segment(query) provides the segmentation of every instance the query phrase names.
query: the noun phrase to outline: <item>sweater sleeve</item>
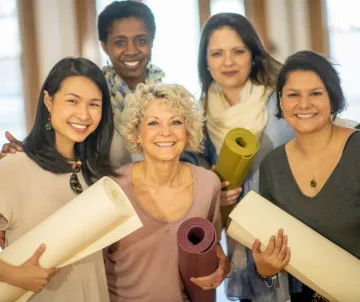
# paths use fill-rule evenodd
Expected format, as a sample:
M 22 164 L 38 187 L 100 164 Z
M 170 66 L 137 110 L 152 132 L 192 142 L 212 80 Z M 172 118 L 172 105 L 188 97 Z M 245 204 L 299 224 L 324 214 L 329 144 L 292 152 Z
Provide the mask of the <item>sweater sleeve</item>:
M 0 160 L 0 226 L 0 231 L 5 231 L 10 228 L 14 224 L 15 220 L 16 204 L 16 199 L 18 198 L 16 184 L 20 181 L 21 177 L 21 170 L 19 164 L 21 167 L 21 160 L 17 158 L 16 154 L 14 155 L 10 155 Z
M 269 169 L 267 167 L 267 162 L 266 158 L 261 162 L 259 172 L 259 192 L 261 196 L 268 200 L 272 202 L 273 201 L 273 197 L 271 191 L 268 180 Z

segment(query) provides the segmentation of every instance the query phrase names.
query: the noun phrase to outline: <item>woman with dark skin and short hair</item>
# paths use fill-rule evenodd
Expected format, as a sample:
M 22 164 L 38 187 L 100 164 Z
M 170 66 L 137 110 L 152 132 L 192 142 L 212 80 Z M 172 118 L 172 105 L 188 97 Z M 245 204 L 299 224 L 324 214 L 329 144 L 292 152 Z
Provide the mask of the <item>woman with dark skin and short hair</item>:
M 265 198 L 353 255 L 360 259 L 360 209 L 359 205 L 360 191 L 359 179 L 360 173 L 360 160 L 359 156 L 360 134 L 356 130 L 337 126 L 332 121 L 345 109 L 346 105 L 338 74 L 330 62 L 320 55 L 310 51 L 302 51 L 288 57 L 279 75 L 276 89 L 278 101 L 278 118 L 283 118 L 294 129 L 295 135 L 294 139 L 270 152 L 260 166 L 260 192 Z M 279 231 L 277 237 L 273 236 L 265 252 L 260 252 L 260 244 L 257 240 L 253 246 L 253 253 L 258 273 L 265 276 L 271 276 L 283 270 L 291 258 L 287 243 L 286 229 Z M 324 301 L 322 297 L 305 287 L 303 293 L 292 296 L 291 301 Z
M 137 1 L 115 1 L 105 7 L 98 17 L 98 37 L 102 48 L 109 58 L 108 64 L 102 68 L 110 91 L 111 101 L 114 114 L 114 124 L 115 128 L 111 152 L 111 164 L 116 168 L 131 162 L 131 154 L 126 148 L 120 136 L 119 127 L 121 113 L 124 107 L 124 102 L 125 96 L 133 90 L 138 83 L 155 84 L 161 82 L 165 75 L 161 69 L 150 63 L 151 57 L 151 53 L 156 31 L 155 19 L 149 7 L 142 3 Z M 0 158 L 6 156 L 6 153 L 12 153 L 22 150 L 21 142 L 15 139 L 11 134 L 7 133 L 6 136 L 10 142 L 4 145 L 0 154 Z

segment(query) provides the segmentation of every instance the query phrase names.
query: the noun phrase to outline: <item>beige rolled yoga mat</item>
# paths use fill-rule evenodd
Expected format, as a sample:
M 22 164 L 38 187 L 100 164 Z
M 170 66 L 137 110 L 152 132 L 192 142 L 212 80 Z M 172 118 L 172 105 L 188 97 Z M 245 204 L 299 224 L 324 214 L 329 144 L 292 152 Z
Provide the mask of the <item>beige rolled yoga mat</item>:
M 273 204 L 256 193 L 251 190 L 242 200 L 230 214 L 231 222 L 227 232 L 228 235 L 240 243 L 250 248 L 255 241 L 255 239 L 259 239 L 262 244 L 261 249 L 264 250 L 271 236 L 276 235 L 279 229 L 283 228 L 285 233 L 288 237 L 288 245 L 291 250 L 291 257 L 290 262 L 285 269 L 295 277 L 318 293 L 331 301 L 342 302 L 355 302 L 360 301 L 360 260 L 350 254 L 284 211 Z
M 223 182 L 225 180 L 231 182 L 227 188 L 229 190 L 236 188 L 242 185 L 251 167 L 254 158 L 259 148 L 259 144 L 255 136 L 248 130 L 241 128 L 234 128 L 228 132 L 225 138 L 216 163 L 215 172 Z M 225 206 L 221 207 L 222 225 L 225 227 L 230 213 L 233 208 L 232 204 L 231 206 Z
M 140 228 L 142 224 L 126 195 L 116 183 L 110 177 L 103 177 L 90 187 L 71 201 L 3 250 L 0 254 L 0 259 L 12 265 L 18 266 L 22 264 L 32 256 L 36 250 L 42 243 L 46 243 L 46 250 L 40 258 L 39 264 L 44 268 L 61 267 L 74 263 L 108 246 Z M 34 293 L 0 282 L 0 302 L 23 302 L 28 300 Z

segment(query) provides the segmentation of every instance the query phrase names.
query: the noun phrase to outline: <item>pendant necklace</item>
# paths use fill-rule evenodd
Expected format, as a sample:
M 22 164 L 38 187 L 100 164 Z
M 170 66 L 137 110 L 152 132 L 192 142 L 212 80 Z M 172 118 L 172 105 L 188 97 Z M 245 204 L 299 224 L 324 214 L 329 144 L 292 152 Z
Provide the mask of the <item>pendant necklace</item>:
M 314 176 L 310 182 L 310 186 L 313 188 L 314 188 L 318 185 L 317 184 L 315 179 Z

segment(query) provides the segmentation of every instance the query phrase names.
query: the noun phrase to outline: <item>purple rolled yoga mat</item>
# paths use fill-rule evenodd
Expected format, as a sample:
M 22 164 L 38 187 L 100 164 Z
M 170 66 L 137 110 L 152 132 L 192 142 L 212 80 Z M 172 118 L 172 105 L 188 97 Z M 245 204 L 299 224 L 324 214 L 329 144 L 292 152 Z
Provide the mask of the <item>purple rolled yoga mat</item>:
M 179 266 L 181 275 L 184 285 L 184 287 L 192 302 L 214 302 L 216 297 L 215 289 L 211 290 L 204 290 L 190 281 L 190 277 L 201 277 L 211 275 L 217 268 L 217 241 L 216 230 L 211 222 L 202 218 L 192 218 L 183 222 L 179 228 L 177 233 L 177 237 L 179 258 Z

